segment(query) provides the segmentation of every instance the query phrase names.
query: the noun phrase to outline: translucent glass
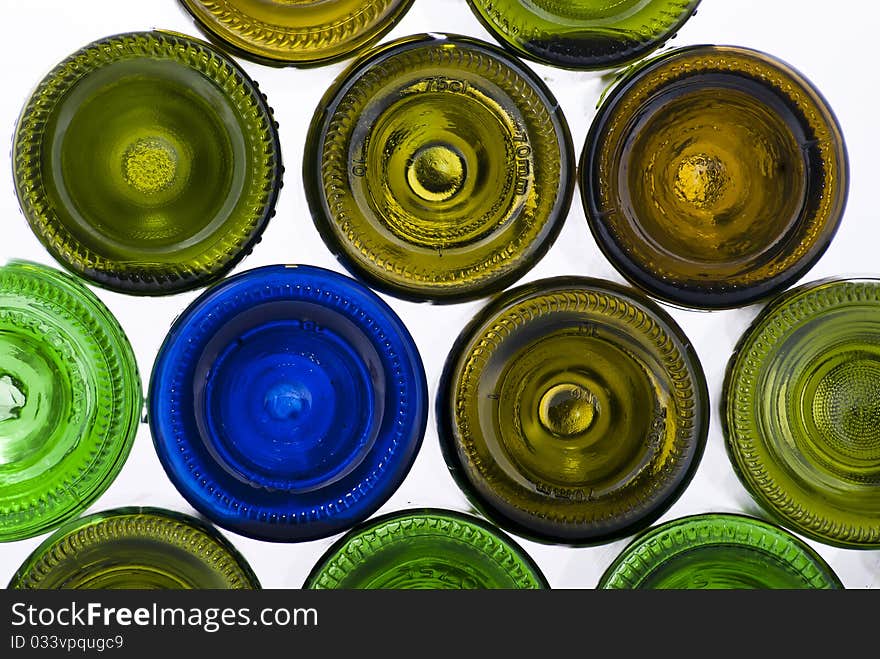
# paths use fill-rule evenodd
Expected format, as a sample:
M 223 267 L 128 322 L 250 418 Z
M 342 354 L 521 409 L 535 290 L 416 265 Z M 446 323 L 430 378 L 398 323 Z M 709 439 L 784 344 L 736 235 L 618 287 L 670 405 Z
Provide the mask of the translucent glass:
M 0 268 L 0 541 L 18 540 L 43 533 L 85 510 L 114 480 L 128 456 L 142 412 L 142 392 L 136 361 L 128 340 L 112 314 L 93 293 L 66 274 L 37 264 L 14 262 Z
M 205 43 L 180 35 L 162 32 L 140 32 L 109 37 L 87 45 L 60 63 L 43 79 L 27 103 L 17 125 L 13 149 L 15 185 L 24 215 L 38 238 L 62 265 L 102 286 L 122 292 L 155 295 L 199 287 L 224 275 L 254 247 L 273 213 L 282 173 L 280 147 L 272 112 L 256 86 L 238 65 Z
M 638 60 L 674 36 L 678 30 L 695 12 L 700 0 L 469 0 L 470 7 L 486 28 L 500 41 L 518 54 L 548 65 L 576 69 L 608 69 Z
M 153 508 L 121 508 L 95 514 L 69 522 L 54 533 L 33 552 L 13 577 L 9 589 L 175 589 L 255 589 L 260 587 L 257 578 L 245 560 L 226 539 L 211 527 L 194 518 L 179 513 Z
M 305 584 L 305 588 L 326 589 L 532 589 L 546 588 L 547 584 L 539 569 L 523 549 L 505 535 L 477 518 L 449 511 L 428 509 L 397 512 L 371 521 L 349 532 L 329 549 L 312 571 Z
M 655 296 L 686 307 L 725 308 L 749 304 L 783 290 L 799 279 L 822 255 L 835 234 L 845 206 L 848 188 L 848 163 L 843 137 L 832 111 L 817 90 L 793 68 L 763 53 L 735 47 L 695 46 L 663 54 L 627 74 L 605 99 L 587 138 L 581 164 L 581 190 L 590 227 L 602 251 L 627 279 Z
M 349 56 L 378 40 L 406 14 L 413 0 L 180 0 L 203 30 L 225 47 L 244 57 L 268 64 L 304 66 L 326 64 Z
M 799 539 L 779 528 L 760 520 L 744 516 L 723 514 L 707 514 L 682 518 L 655 527 L 634 540 L 611 565 L 601 579 L 599 587 L 609 589 L 838 589 L 843 587 L 836 575 L 819 555 Z
M 785 525 L 819 541 L 851 548 L 880 548 L 880 340 L 880 280 L 833 280 L 814 283 L 789 292 L 766 307 L 743 337 L 730 361 L 725 384 L 724 427 L 729 455 L 743 483 L 759 504 Z
M 149 400 L 151 426 L 160 460 L 172 481 L 191 504 L 217 524 L 242 534 L 266 540 L 293 541 L 313 539 L 344 531 L 374 513 L 398 487 L 409 470 L 422 441 L 427 417 L 427 393 L 423 366 L 413 340 L 395 313 L 369 289 L 342 275 L 309 266 L 270 266 L 239 274 L 208 290 L 177 319 L 159 353 L 153 370 Z
M 556 100 L 536 74 L 496 47 L 465 37 L 433 34 L 408 37 L 371 51 L 342 75 L 325 95 L 311 125 L 305 150 L 304 179 L 312 216 L 327 245 L 350 271 L 382 290 L 404 298 L 442 302 L 473 298 L 500 291 L 533 267 L 554 241 L 569 210 L 574 183 L 574 156 L 567 125 Z
M 438 396 L 437 413 L 441 445 L 453 476 L 475 504 L 496 523 L 519 534 L 549 542 L 591 544 L 625 536 L 648 526 L 676 500 L 692 477 L 703 452 L 709 420 L 708 396 L 702 368 L 687 337 L 666 313 L 635 291 L 596 279 L 565 277 L 538 281 L 505 293 L 480 312 L 460 335 L 446 363 Z

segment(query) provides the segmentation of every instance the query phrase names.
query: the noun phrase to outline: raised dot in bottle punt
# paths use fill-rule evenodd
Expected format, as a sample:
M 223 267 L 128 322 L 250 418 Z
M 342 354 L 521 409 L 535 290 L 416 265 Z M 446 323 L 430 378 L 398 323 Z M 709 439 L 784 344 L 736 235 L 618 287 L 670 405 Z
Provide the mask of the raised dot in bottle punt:
M 577 384 L 558 384 L 547 390 L 541 398 L 539 405 L 539 417 L 544 427 L 552 433 L 561 437 L 569 437 L 580 434 L 587 430 L 592 424 L 599 411 L 596 398 L 588 388 Z
M 440 144 L 424 146 L 417 151 L 408 167 L 407 178 L 413 191 L 425 201 L 446 201 L 461 191 L 467 172 L 466 164 L 462 155 L 453 146 Z

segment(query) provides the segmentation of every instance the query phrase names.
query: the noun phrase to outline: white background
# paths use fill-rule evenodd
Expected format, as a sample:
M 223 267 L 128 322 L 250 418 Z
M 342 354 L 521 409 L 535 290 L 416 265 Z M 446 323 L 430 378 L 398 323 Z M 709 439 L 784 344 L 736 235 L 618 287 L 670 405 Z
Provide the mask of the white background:
M 827 0 L 704 0 L 697 16 L 682 29 L 672 46 L 705 43 L 745 45 L 767 51 L 793 64 L 818 86 L 836 111 L 848 142 L 851 161 L 851 195 L 842 227 L 826 255 L 804 281 L 832 275 L 877 275 L 880 132 L 877 121 L 876 27 L 880 14 L 876 2 L 841 0 L 830 9 Z M 192 21 L 174 0 L 0 0 L 2 87 L 0 95 L 0 142 L 9 146 L 18 113 L 34 86 L 62 58 L 94 39 L 121 32 L 161 28 L 199 35 Z M 267 93 L 280 127 L 287 179 L 274 218 L 254 252 L 236 271 L 274 263 L 307 263 L 342 271 L 321 241 L 310 219 L 301 182 L 301 160 L 307 125 L 321 96 L 344 63 L 311 70 L 275 69 L 244 62 L 245 67 Z M 725 511 L 761 514 L 735 477 L 724 450 L 718 414 L 724 367 L 735 343 L 758 309 L 754 308 L 711 313 L 670 310 L 697 347 L 708 379 L 713 413 L 706 454 L 692 484 L 663 520 L 702 512 Z M 129 460 L 116 481 L 88 512 L 128 505 L 151 505 L 193 513 L 168 480 L 156 457 L 147 425 L 141 425 Z M 135 348 L 145 388 L 156 352 L 173 320 L 197 294 L 193 293 L 157 299 L 141 299 L 95 290 L 120 320 Z M 432 397 L 448 350 L 458 332 L 483 303 L 435 307 L 386 298 L 407 324 L 421 349 Z M 468 511 L 468 504 L 449 475 L 441 456 L 432 412 L 424 444 L 409 477 L 380 513 L 415 506 L 434 506 Z M 563 274 L 578 274 L 623 281 L 597 249 L 588 229 L 577 194 L 568 220 L 552 251 L 523 281 Z M 226 533 L 252 565 L 264 587 L 298 587 L 333 539 L 301 544 L 264 543 Z M 626 540 L 594 548 L 571 548 L 520 542 L 537 561 L 553 587 L 594 587 L 605 569 L 626 544 Z M 568 72 L 535 65 L 565 110 L 579 154 L 605 80 L 597 74 Z M 490 40 L 463 0 L 419 0 L 385 40 L 421 32 L 457 32 Z M 0 165 L 0 263 L 15 257 L 55 265 L 29 229 L 17 206 L 9 162 Z M 880 587 L 880 552 L 843 550 L 812 543 L 850 588 Z M 43 537 L 0 545 L 0 585 L 4 585 Z

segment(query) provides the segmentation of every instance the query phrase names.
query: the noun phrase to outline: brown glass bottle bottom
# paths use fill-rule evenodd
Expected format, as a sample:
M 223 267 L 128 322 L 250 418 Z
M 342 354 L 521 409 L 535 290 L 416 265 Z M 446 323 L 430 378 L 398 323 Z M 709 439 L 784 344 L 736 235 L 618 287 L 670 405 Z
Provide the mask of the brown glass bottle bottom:
M 602 251 L 622 274 L 634 284 L 671 303 L 700 308 L 726 308 L 749 304 L 786 288 L 803 275 L 824 252 L 835 233 L 845 205 L 847 190 L 847 158 L 842 135 L 830 108 L 809 82 L 784 64 L 760 53 L 739 48 L 700 46 L 673 51 L 641 66 L 622 81 L 603 105 L 587 139 L 580 172 L 584 205 L 591 229 Z

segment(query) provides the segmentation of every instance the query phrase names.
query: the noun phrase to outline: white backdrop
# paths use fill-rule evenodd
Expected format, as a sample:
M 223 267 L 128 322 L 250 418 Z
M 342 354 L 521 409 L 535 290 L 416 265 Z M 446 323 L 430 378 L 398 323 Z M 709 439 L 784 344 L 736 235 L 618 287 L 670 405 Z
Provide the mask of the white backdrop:
M 672 46 L 705 43 L 745 45 L 767 51 L 793 64 L 820 88 L 837 113 L 847 139 L 851 161 L 851 195 L 843 225 L 829 251 L 803 281 L 834 275 L 878 275 L 878 186 L 880 142 L 876 111 L 880 99 L 875 68 L 876 27 L 880 10 L 874 2 L 842 0 L 829 12 L 827 0 L 704 0 L 697 16 L 682 29 Z M 199 35 L 192 21 L 175 0 L 76 0 L 0 0 L 2 91 L 0 95 L 0 141 L 8 147 L 18 113 L 33 87 L 57 62 L 92 39 L 127 31 L 161 28 Z M 307 126 L 320 97 L 345 64 L 309 70 L 277 69 L 244 62 L 244 66 L 267 94 L 279 122 L 287 174 L 277 213 L 256 250 L 236 271 L 274 263 L 306 263 L 342 271 L 323 244 L 310 220 L 301 181 L 301 157 Z M 718 412 L 724 367 L 737 339 L 758 310 L 754 308 L 711 313 L 670 310 L 694 343 L 704 365 L 712 398 L 713 417 L 705 456 L 692 484 L 663 520 L 712 510 L 761 514 L 733 474 L 725 453 Z M 131 455 L 120 476 L 88 512 L 126 505 L 152 505 L 193 513 L 168 480 L 155 455 L 147 425 L 141 426 Z M 145 386 L 157 351 L 173 319 L 197 294 L 143 300 L 95 289 L 125 328 L 134 346 Z M 433 307 L 386 298 L 410 328 L 422 352 L 432 397 L 448 350 L 459 330 L 483 303 Z M 379 513 L 415 506 L 435 506 L 467 511 L 468 504 L 449 475 L 441 456 L 432 412 L 423 448 L 407 480 Z M 577 196 L 562 234 L 550 253 L 523 281 L 563 274 L 581 274 L 623 281 L 595 246 Z M 298 587 L 333 539 L 300 544 L 265 543 L 226 533 L 252 565 L 264 587 Z M 542 545 L 521 540 L 555 587 L 594 587 L 603 571 L 626 544 L 626 540 L 594 548 L 572 548 Z M 598 74 L 568 72 L 535 65 L 565 110 L 579 153 L 605 83 Z M 457 32 L 491 40 L 462 0 L 417 0 L 409 13 L 386 39 L 427 31 Z M 55 265 L 29 229 L 18 209 L 9 162 L 0 165 L 0 263 L 14 257 Z M 880 552 L 846 551 L 811 542 L 850 588 L 880 587 Z M 21 563 L 43 537 L 0 545 L 0 586 L 4 586 Z

